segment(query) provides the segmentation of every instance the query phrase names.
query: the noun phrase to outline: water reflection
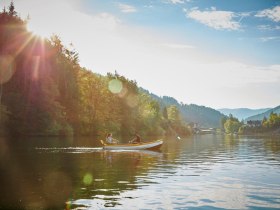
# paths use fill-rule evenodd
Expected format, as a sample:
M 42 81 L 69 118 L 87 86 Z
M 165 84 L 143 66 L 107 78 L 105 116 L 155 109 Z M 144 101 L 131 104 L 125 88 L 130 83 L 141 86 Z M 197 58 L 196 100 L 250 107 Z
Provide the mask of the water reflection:
M 151 151 L 107 151 L 101 150 L 92 154 L 91 161 L 86 164 L 83 162 L 80 163 L 80 172 L 89 174 L 93 177 L 91 185 L 84 186 L 83 184 L 76 188 L 77 192 L 75 193 L 82 193 L 77 197 L 80 199 L 71 199 L 66 203 L 73 208 L 80 206 L 88 206 L 99 208 L 100 206 L 111 207 L 121 205 L 120 202 L 122 199 L 122 193 L 126 191 L 134 190 L 152 183 L 148 181 L 139 183 L 138 179 L 146 176 L 146 172 L 152 163 L 162 156 L 163 153 Z M 125 197 L 129 199 L 133 197 Z
M 14 142 L 1 139 L 0 143 L 1 147 L 0 152 L 1 186 L 3 194 L 0 199 L 0 208 L 5 209 L 44 209 L 48 208 L 59 209 L 100 209 L 104 208 L 119 209 L 232 209 L 243 209 L 280 208 L 280 186 L 279 182 L 280 166 L 280 139 L 205 135 L 179 140 L 175 138 L 166 139 L 160 152 L 148 151 L 105 151 L 100 148 L 97 142 L 90 139 L 28 139 Z

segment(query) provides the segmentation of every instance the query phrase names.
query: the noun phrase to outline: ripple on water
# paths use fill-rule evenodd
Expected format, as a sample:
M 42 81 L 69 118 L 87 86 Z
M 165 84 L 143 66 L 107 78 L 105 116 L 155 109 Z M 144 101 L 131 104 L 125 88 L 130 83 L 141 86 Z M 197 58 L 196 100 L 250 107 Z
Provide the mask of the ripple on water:
M 48 162 L 48 159 L 40 160 L 40 165 L 46 160 L 47 170 L 53 170 L 53 166 L 57 166 L 57 162 L 74 164 L 64 164 L 65 171 L 73 170 L 69 177 L 73 177 L 74 198 L 70 202 L 74 209 L 184 209 L 280 209 L 280 186 L 279 181 L 280 167 L 280 144 L 268 143 L 266 139 L 231 139 L 227 137 L 211 136 L 198 136 L 182 140 L 178 143 L 167 139 L 165 145 L 163 145 L 162 152 L 152 153 L 144 153 L 132 151 L 128 152 L 103 152 L 102 148 L 94 147 L 35 148 L 37 153 L 58 153 L 54 162 Z M 80 175 L 90 172 L 93 176 L 93 182 L 85 187 L 81 182 Z M 96 155 L 87 154 L 80 155 L 84 153 L 96 153 Z M 74 153 L 69 155 L 62 155 L 65 153 Z
M 86 147 L 70 147 L 60 148 L 53 147 L 49 148 L 34 148 L 38 151 L 42 153 L 44 152 L 47 153 L 88 153 L 99 152 L 103 151 L 103 148 L 101 147 L 92 147 L 94 148 Z

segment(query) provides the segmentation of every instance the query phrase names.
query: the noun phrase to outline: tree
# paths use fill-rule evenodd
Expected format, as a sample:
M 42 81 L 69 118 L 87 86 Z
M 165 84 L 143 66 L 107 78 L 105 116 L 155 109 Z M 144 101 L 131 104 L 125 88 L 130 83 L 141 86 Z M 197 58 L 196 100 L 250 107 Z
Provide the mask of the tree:
M 64 46 L 60 38 L 55 35 L 49 40 L 41 40 L 27 31 L 25 22 L 18 17 L 12 1 L 7 11 L 0 12 L 0 49 L 1 67 L 8 61 L 7 56 L 13 57 L 9 75 L 0 73 L 0 120 L 1 128 L 8 127 L 12 134 L 25 135 L 60 135 L 71 134 L 94 135 L 103 135 L 107 132 L 113 132 L 118 136 L 127 136 L 137 132 L 141 135 L 159 135 L 164 133 L 164 129 L 182 133 L 186 132 L 187 127 L 182 119 L 181 111 L 177 106 L 161 107 L 158 101 L 154 100 L 151 96 L 142 92 L 135 81 L 126 78 L 117 73 L 104 76 L 96 74 L 89 70 L 80 67 L 78 54 L 73 48 Z M 117 81 L 119 91 L 111 90 L 110 85 Z M 172 103 L 176 100 L 167 96 L 166 100 Z
M 180 113 L 177 107 L 178 106 L 172 105 L 167 108 L 168 119 L 171 123 L 172 124 L 179 124 L 181 121 L 180 117 Z
M 9 10 L 8 14 L 11 16 L 16 16 L 17 14 L 16 10 L 15 12 L 15 7 L 13 2 L 12 0 L 9 6 Z
M 221 120 L 221 127 L 224 131 L 224 125 L 227 119 L 226 117 L 222 117 Z
M 163 117 L 160 111 L 160 106 L 158 102 L 154 100 L 148 95 L 142 92 L 139 96 L 138 118 L 137 121 L 137 130 L 143 130 L 141 134 L 150 135 L 158 135 L 163 133 L 162 124 Z
M 5 5 L 2 11 L 4 11 L 1 13 L 6 14 L 7 13 L 6 9 Z
M 162 114 L 164 118 L 164 119 L 168 119 L 167 107 L 165 105 L 162 112 Z
M 229 134 L 233 134 L 238 132 L 240 127 L 243 125 L 237 120 L 239 119 L 235 118 L 231 115 L 229 119 L 227 119 L 224 125 L 225 132 Z

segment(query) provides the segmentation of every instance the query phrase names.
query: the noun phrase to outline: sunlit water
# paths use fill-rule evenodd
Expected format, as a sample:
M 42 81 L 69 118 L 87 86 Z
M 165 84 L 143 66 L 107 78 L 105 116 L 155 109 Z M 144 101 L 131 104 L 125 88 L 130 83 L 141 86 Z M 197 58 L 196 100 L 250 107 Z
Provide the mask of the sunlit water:
M 231 137 L 227 136 L 203 135 L 205 136 L 195 136 L 179 140 L 175 138 L 165 138 L 163 146 L 160 151 L 103 151 L 97 141 L 82 138 L 70 139 L 45 138 L 8 140 L 1 138 L 0 145 L 1 194 L 0 203 L 0 208 L 5 209 L 127 209 L 263 209 L 280 209 L 280 138 Z

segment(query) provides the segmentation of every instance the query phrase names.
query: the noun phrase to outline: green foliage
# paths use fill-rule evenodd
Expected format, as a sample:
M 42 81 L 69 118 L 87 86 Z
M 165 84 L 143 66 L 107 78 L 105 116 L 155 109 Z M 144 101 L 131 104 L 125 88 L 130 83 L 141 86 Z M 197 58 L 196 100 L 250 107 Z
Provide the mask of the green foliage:
M 227 117 L 222 117 L 221 120 L 221 127 L 224 131 L 224 124 L 226 123 Z
M 267 134 L 280 133 L 280 114 L 275 113 L 271 112 L 268 118 L 266 117 L 264 117 L 262 121 L 258 120 L 253 120 L 247 121 L 247 125 L 245 126 L 244 127 L 242 131 L 243 134 L 254 134 L 265 133 Z
M 272 112 L 267 120 L 267 118 L 264 118 L 262 122 L 262 126 L 267 129 L 279 129 L 280 127 L 280 114 L 277 114 Z
M 226 133 L 231 134 L 238 133 L 239 130 L 242 125 L 237 118 L 235 118 L 230 114 L 229 118 L 226 120 L 224 124 L 224 128 Z
M 233 134 L 238 132 L 240 127 L 240 123 L 236 121 L 233 121 L 229 119 L 225 122 L 224 126 L 224 130 L 225 128 L 226 133 Z
M 172 125 L 173 124 L 180 123 L 181 119 L 180 118 L 180 114 L 178 108 L 174 105 L 172 105 L 168 107 L 167 110 L 167 114 L 168 118 Z
M 191 122 L 198 123 L 200 126 L 205 127 L 220 128 L 221 124 L 220 126 L 221 117 L 222 118 L 226 116 L 222 114 L 216 110 L 208 107 L 196 105 L 195 104 L 192 104 L 188 105 L 183 105 L 181 111 L 183 116 L 185 116 L 182 118 Z
M 192 104 L 186 105 L 188 104 L 179 103 L 176 99 L 167 96 L 159 97 L 151 93 L 150 93 L 146 90 L 142 89 L 141 91 L 146 93 L 150 95 L 154 100 L 158 101 L 162 110 L 166 107 L 172 105 L 174 105 L 179 109 L 181 117 L 182 120 L 189 123 L 190 124 L 197 123 L 199 127 L 205 127 L 220 128 L 221 126 L 221 119 L 226 116 L 222 114 L 218 111 L 214 109 L 208 107 L 195 105 L 196 104 Z
M 2 68 L 0 75 L 9 72 L 8 76 L 4 75 L 6 79 L 1 82 L 1 98 L 0 103 L 1 127 L 15 135 L 96 135 L 105 136 L 109 131 L 118 136 L 125 136 L 137 133 L 141 135 L 161 135 L 171 130 L 181 134 L 189 134 L 187 126 L 182 119 L 181 110 L 176 106 L 168 106 L 162 111 L 160 104 L 149 95 L 140 91 L 137 83 L 122 76 L 117 73 L 104 76 L 99 75 L 80 66 L 78 53 L 74 50 L 72 45 L 66 47 L 58 36 L 54 35 L 47 41 L 34 36 L 26 30 L 25 23 L 17 15 L 12 2 L 8 11 L 0 12 L 0 65 L 9 67 L 9 71 Z M 1 64 L 11 57 L 11 65 Z
M 139 99 L 139 112 L 138 116 L 139 116 L 138 124 L 137 128 L 138 132 L 141 131 L 141 128 L 144 128 L 142 132 L 144 131 L 143 135 L 161 135 L 163 134 L 163 130 L 161 127 L 161 123 L 163 119 L 159 104 L 156 101 L 152 100 L 150 96 L 144 93 L 141 93 Z

